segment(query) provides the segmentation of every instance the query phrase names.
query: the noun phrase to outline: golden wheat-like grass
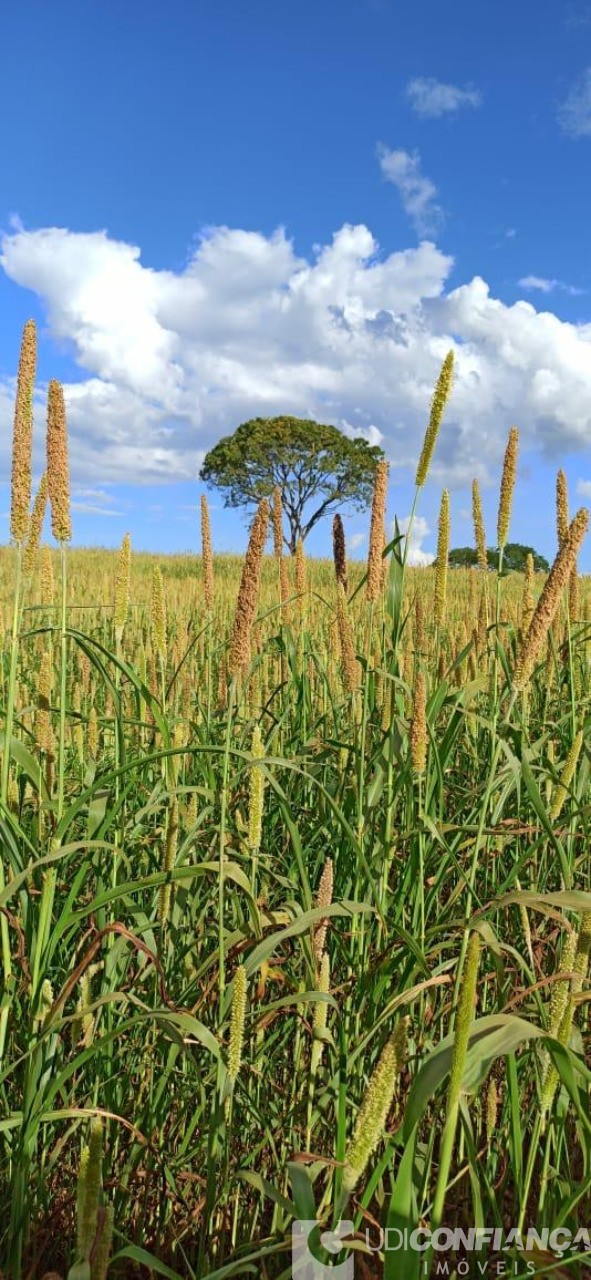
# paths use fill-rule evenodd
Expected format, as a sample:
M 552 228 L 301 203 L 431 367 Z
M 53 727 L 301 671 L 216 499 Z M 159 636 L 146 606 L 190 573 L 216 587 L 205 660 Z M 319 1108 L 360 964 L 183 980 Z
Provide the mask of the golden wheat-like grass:
M 588 528 L 589 516 L 586 509 L 581 508 L 574 518 L 549 574 L 520 649 L 513 675 L 512 683 L 514 691 L 519 692 L 525 689 L 541 656 L 544 645 L 558 609 L 563 591 L 567 583 Z
M 203 588 L 206 607 L 208 614 L 212 612 L 214 601 L 214 577 L 212 543 L 209 509 L 206 495 L 201 495 L 201 538 L 203 573 Z
M 266 540 L 269 515 L 269 505 L 266 499 L 262 499 L 253 522 L 242 572 L 230 642 L 228 666 L 232 677 L 237 678 L 243 673 L 250 660 L 250 639 L 259 595 L 262 560 Z
M 506 545 L 509 529 L 516 478 L 519 440 L 519 435 L 517 427 L 511 427 L 505 453 L 501 480 L 497 524 L 497 544 L 501 549 Z
M 382 563 L 384 547 L 384 529 L 388 479 L 388 462 L 381 461 L 377 464 L 373 493 L 371 517 L 366 589 L 366 596 L 369 602 L 375 602 L 381 594 L 383 577 L 382 572 Z
M 27 536 L 29 525 L 29 511 L 31 496 L 32 445 L 33 439 L 33 400 L 36 365 L 36 328 L 33 319 L 24 324 L 18 371 L 13 433 L 11 491 L 10 532 L 15 542 L 22 543 Z
M 47 431 L 46 447 L 47 451 L 47 480 L 51 511 L 52 534 L 61 543 L 69 542 L 71 538 L 70 493 L 67 427 L 63 389 L 60 383 L 55 379 L 50 382 L 48 392 Z

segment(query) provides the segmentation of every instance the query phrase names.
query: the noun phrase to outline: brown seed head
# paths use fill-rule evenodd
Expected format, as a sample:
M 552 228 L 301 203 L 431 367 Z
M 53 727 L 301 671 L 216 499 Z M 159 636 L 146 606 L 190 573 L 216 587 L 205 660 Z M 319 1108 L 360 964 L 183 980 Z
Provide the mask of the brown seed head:
M 348 590 L 348 583 L 346 557 L 346 544 L 343 524 L 341 516 L 337 513 L 334 517 L 332 526 L 333 544 L 333 557 L 335 572 L 337 583 L 341 582 L 346 594 Z
M 526 566 L 525 571 L 521 621 L 524 628 L 529 626 L 534 608 L 534 597 L 533 593 L 534 579 L 534 563 L 531 551 L 526 558 Z
M 46 441 L 48 490 L 50 499 L 53 536 L 60 542 L 67 542 L 71 540 L 70 496 L 67 429 L 65 405 L 62 385 L 56 380 L 52 380 L 49 385 L 48 394 L 47 433 Z
M 31 497 L 32 440 L 33 432 L 33 397 L 36 366 L 36 329 L 34 320 L 28 320 L 24 326 L 19 360 L 13 434 L 10 529 L 11 537 L 18 543 L 22 543 L 27 535 L 29 523 L 29 509 Z
M 213 607 L 214 589 L 213 559 L 210 520 L 208 504 L 206 495 L 201 495 L 201 533 L 204 595 L 207 611 L 211 612 Z
M 240 583 L 230 642 L 228 667 L 232 677 L 238 678 L 248 664 L 250 656 L 250 637 L 258 601 L 263 554 L 265 546 L 269 516 L 269 505 L 266 499 L 262 499 L 252 525 Z
M 283 548 L 283 518 L 282 495 L 281 488 L 278 484 L 273 490 L 272 507 L 273 540 L 274 548 L 274 554 L 277 559 L 282 558 Z

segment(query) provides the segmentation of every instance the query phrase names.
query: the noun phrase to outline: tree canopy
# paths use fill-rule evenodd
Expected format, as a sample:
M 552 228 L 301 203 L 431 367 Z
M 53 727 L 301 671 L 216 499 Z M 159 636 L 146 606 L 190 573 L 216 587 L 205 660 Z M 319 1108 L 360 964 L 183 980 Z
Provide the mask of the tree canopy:
M 291 552 L 295 551 L 298 539 L 304 540 L 320 519 L 328 515 L 338 505 L 350 504 L 359 510 L 367 506 L 371 498 L 377 463 L 384 457 L 383 450 L 360 437 L 349 438 L 334 426 L 287 416 L 270 418 L 256 418 L 241 424 L 231 436 L 224 437 L 207 453 L 199 474 L 202 481 L 222 491 L 226 507 L 255 506 L 277 486 L 281 489 L 283 506 L 289 528 L 289 536 L 285 540 Z
M 517 543 L 507 543 L 504 548 L 503 561 L 503 569 L 507 571 L 525 571 L 528 553 L 532 555 L 535 570 L 548 572 L 549 568 L 549 562 L 532 547 Z M 449 554 L 449 564 L 453 567 L 474 567 L 477 563 L 477 554 L 475 548 L 467 546 L 454 549 Z M 489 568 L 497 570 L 499 562 L 499 550 L 495 548 L 487 548 L 487 557 Z

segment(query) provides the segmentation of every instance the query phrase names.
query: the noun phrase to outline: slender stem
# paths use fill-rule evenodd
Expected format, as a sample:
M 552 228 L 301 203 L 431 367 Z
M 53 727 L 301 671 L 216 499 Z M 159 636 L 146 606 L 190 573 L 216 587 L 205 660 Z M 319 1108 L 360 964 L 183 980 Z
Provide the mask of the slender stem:
M 232 677 L 228 698 L 228 710 L 222 770 L 221 804 L 220 811 L 219 856 L 218 891 L 218 944 L 219 954 L 218 958 L 219 1018 L 220 1026 L 223 1020 L 223 1005 L 225 990 L 224 918 L 225 880 L 224 864 L 225 858 L 225 843 L 228 801 L 229 765 L 233 713 L 236 697 L 236 677 Z
M 22 585 L 22 545 L 18 544 L 16 550 L 16 564 L 11 635 L 10 642 L 10 661 L 4 731 L 4 745 L 0 786 L 0 798 L 2 813 L 7 809 L 12 736 L 14 721 L 16 681 L 17 676 Z M 7 990 L 12 974 L 12 965 L 7 915 L 3 911 L 0 917 L 0 933 L 4 990 Z M 0 1061 L 2 1058 L 5 1045 L 9 1007 L 6 1003 L 0 1010 Z M 0 891 L 5 887 L 5 867 L 0 858 Z
M 66 632 L 67 616 L 67 569 L 66 544 L 62 542 L 60 546 L 61 570 L 61 606 L 60 629 L 60 694 L 59 717 L 58 771 L 57 822 L 61 821 L 64 806 L 66 717 L 67 683 L 67 636 Z

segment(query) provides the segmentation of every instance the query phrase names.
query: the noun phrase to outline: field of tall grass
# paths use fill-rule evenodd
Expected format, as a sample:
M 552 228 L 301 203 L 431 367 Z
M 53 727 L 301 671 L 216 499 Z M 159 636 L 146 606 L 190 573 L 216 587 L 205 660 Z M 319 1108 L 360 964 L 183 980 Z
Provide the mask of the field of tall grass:
M 245 559 L 212 554 L 207 507 L 202 503 L 202 556 L 135 556 L 126 537 L 119 553 L 71 550 L 67 434 L 61 387 L 49 384 L 47 474 L 30 512 L 34 329 L 26 326 L 15 415 L 10 546 L 1 555 L 2 713 L 0 932 L 0 1257 L 4 1276 L 104 1280 L 104 1276 L 290 1277 L 293 1220 L 352 1221 L 356 1277 L 478 1274 L 477 1270 L 437 1271 L 439 1255 L 426 1251 L 367 1252 L 380 1229 L 453 1226 L 580 1229 L 588 1223 L 591 1149 L 588 984 L 591 914 L 589 843 L 591 587 L 576 571 L 588 514 L 569 515 L 564 477 L 557 484 L 557 558 L 548 575 L 448 569 L 449 496 L 443 495 L 436 567 L 409 569 L 403 539 L 384 534 L 385 467 L 377 472 L 367 565 L 348 562 L 339 520 L 334 528 L 334 560 L 282 555 L 280 495 L 259 507 Z M 559 1263 L 544 1246 L 505 1255 L 506 1275 L 589 1276 L 582 1245 Z M 508 539 L 516 476 L 517 432 L 509 433 L 493 542 Z M 417 500 L 426 478 L 449 389 L 449 360 L 436 389 L 417 478 Z M 47 497 L 56 548 L 39 546 Z M 485 561 L 479 492 L 474 488 L 475 541 Z

